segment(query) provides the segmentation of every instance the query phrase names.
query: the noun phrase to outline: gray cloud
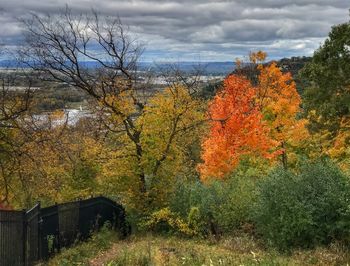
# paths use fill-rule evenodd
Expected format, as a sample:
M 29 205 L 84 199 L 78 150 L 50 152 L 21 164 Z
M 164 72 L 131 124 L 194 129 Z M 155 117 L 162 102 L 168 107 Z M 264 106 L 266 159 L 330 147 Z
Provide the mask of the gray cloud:
M 165 0 L 159 1 L 145 0 L 66 0 L 69 7 L 76 13 L 85 12 L 93 8 L 103 15 L 113 16 L 119 15 L 124 22 L 130 26 L 131 31 L 147 44 L 145 56 L 145 60 L 232 60 L 236 57 L 245 55 L 251 50 L 262 49 L 268 52 L 272 58 L 297 55 L 310 55 L 326 37 L 332 26 L 349 20 L 348 16 L 350 4 L 348 0 L 223 0 L 212 1 L 208 0 Z M 17 19 L 31 12 L 56 14 L 65 7 L 61 0 L 42 1 L 34 0 L 0 0 L 0 42 L 13 46 L 17 45 L 21 36 L 21 28 Z

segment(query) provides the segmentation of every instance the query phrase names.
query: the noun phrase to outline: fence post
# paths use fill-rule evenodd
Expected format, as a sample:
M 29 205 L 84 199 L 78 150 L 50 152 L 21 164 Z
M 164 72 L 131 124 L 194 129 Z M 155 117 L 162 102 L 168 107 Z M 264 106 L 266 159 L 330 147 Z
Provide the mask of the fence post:
M 59 209 L 60 210 L 59 206 L 60 204 L 59 205 L 56 201 L 55 204 L 57 213 L 58 225 L 57 231 L 58 229 L 57 235 L 58 239 L 57 240 L 57 244 L 58 254 L 61 250 L 62 242 L 61 243 L 61 239 L 62 241 L 61 236 L 60 219 L 60 213 Z
M 37 202 L 38 208 L 38 230 L 38 239 L 37 237 L 38 244 L 37 242 L 38 248 L 38 260 L 42 260 L 42 238 L 41 240 L 42 234 L 42 224 L 41 207 L 41 202 L 39 201 Z
M 22 212 L 22 244 L 23 252 L 22 257 L 23 255 L 22 261 L 23 259 L 23 265 L 26 266 L 27 258 L 26 259 L 27 254 L 26 249 L 27 251 L 27 231 L 26 214 L 26 209 L 23 209 Z

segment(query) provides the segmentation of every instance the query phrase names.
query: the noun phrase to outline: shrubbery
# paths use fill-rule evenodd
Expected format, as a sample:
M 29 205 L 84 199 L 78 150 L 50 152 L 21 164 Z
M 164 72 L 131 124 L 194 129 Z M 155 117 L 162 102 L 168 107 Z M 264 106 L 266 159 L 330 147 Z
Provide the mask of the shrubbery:
M 233 234 L 240 232 L 250 233 L 263 238 L 267 244 L 284 251 L 296 247 L 310 247 L 327 244 L 333 241 L 348 241 L 350 236 L 350 186 L 349 177 L 336 166 L 328 160 L 320 160 L 316 162 L 306 162 L 298 166 L 293 170 L 286 170 L 278 167 L 262 177 L 252 175 L 250 171 L 237 172 L 225 181 L 216 181 L 206 184 L 200 182 L 184 183 L 179 183 L 173 195 L 169 200 L 169 206 L 153 213 L 144 224 L 149 229 L 159 232 L 166 232 L 189 236 L 199 236 Z
M 305 163 L 299 167 L 298 173 L 294 173 L 281 169 L 276 169 L 265 179 L 260 183 L 257 203 L 254 209 L 254 218 L 257 229 L 268 243 L 282 250 L 286 250 L 295 247 L 310 247 L 319 244 L 326 244 L 334 240 L 343 240 L 348 238 L 350 226 L 349 211 L 349 203 L 350 193 L 348 177 L 337 168 L 337 167 L 327 160 L 322 160 L 314 163 Z
M 158 229 L 158 231 L 177 231 L 181 234 L 203 236 L 210 234 L 218 235 L 224 233 L 229 233 L 238 229 L 248 221 L 250 210 L 254 196 L 254 182 L 250 179 L 245 180 L 239 176 L 235 176 L 227 181 L 216 181 L 209 184 L 203 184 L 199 182 L 194 182 L 189 184 L 179 183 L 169 204 L 169 208 L 163 209 L 154 213 L 144 225 L 152 229 Z M 183 230 L 174 221 L 181 221 L 182 225 L 190 230 Z

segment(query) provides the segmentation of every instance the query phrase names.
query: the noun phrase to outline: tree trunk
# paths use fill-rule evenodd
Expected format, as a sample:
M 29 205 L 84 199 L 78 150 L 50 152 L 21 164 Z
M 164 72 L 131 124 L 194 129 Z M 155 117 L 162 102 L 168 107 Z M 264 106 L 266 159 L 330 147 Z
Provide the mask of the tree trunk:
M 286 151 L 285 147 L 285 143 L 283 141 L 282 144 L 283 152 L 281 156 L 283 168 L 287 170 L 288 168 L 288 160 Z

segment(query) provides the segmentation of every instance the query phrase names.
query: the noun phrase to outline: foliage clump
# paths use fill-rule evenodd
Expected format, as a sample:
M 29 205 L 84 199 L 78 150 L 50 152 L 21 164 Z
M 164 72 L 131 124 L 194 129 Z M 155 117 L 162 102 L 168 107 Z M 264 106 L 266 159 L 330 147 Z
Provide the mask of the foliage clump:
M 170 232 L 188 236 L 205 237 L 211 235 L 217 237 L 227 234 L 231 234 L 251 227 L 250 216 L 250 211 L 253 204 L 255 192 L 255 180 L 236 174 L 231 176 L 229 180 L 223 181 L 214 181 L 209 184 L 204 184 L 198 181 L 188 183 L 180 182 L 177 184 L 173 196 L 170 198 L 169 207 L 160 210 L 155 212 L 148 218 L 146 223 L 143 223 L 144 228 L 151 229 L 157 232 Z
M 337 240 L 348 240 L 350 231 L 349 214 L 349 202 L 350 190 L 348 177 L 343 173 L 333 164 L 327 160 L 322 160 L 312 163 L 303 163 L 297 173 L 279 168 L 275 169 L 267 178 L 263 180 L 259 186 L 257 202 L 254 211 L 254 220 L 258 231 L 268 243 L 282 250 L 286 250 L 295 247 L 310 247 L 321 244 L 328 244 L 332 241 Z

